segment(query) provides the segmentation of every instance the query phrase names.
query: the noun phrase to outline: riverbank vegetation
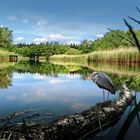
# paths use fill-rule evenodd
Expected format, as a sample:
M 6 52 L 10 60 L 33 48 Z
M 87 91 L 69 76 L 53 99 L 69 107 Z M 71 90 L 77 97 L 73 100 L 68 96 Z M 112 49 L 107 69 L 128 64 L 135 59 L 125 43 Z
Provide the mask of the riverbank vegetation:
M 13 52 L 11 52 L 2 48 L 0 50 L 0 56 L 6 56 L 16 54 Z
M 91 53 L 79 55 L 55 55 L 50 57 L 51 61 L 65 61 L 63 62 L 72 61 L 86 61 L 103 62 L 110 62 L 127 63 L 139 63 L 140 61 L 140 54 L 136 48 L 132 47 L 129 48 L 128 47 L 126 52 L 126 48 L 120 48 L 111 50 L 95 51 Z
M 133 42 L 132 44 L 130 40 L 134 41 L 131 34 L 130 29 L 128 31 L 118 30 L 112 30 L 106 33 L 104 36 L 93 41 L 89 40 L 85 40 L 81 42 L 82 43 L 78 45 L 74 44 L 66 45 L 68 44 L 60 44 L 57 42 L 49 42 L 38 44 L 13 44 L 12 37 L 12 31 L 6 27 L 0 27 L 0 56 L 13 54 L 17 54 L 24 57 L 34 58 L 35 57 L 39 58 L 40 57 L 46 59 L 56 60 L 73 61 L 73 60 L 78 61 L 86 61 L 107 62 L 111 62 L 132 63 L 139 63 L 140 61 L 140 56 L 139 49 Z M 138 43 L 140 39 L 140 30 L 133 30 L 138 40 L 137 39 Z
M 126 63 L 139 63 L 140 61 L 140 54 L 136 48 L 130 47 L 132 48 L 127 48 L 127 51 L 126 48 L 120 48 L 111 50 L 99 51 L 98 51 L 88 54 L 88 58 L 87 56 L 88 61 L 104 62 L 111 62 Z

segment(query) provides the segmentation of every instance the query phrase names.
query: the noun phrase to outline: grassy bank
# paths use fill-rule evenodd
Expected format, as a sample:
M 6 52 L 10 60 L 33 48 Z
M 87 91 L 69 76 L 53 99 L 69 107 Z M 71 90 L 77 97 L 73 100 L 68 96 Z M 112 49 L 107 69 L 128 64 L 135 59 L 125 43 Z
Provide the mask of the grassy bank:
M 140 54 L 138 50 L 136 49 L 138 48 L 121 48 L 112 50 L 96 51 L 88 54 L 82 55 L 54 55 L 50 57 L 50 60 L 54 60 L 66 62 L 69 61 L 87 61 L 104 62 L 112 62 L 129 63 L 136 63 L 140 62 Z
M 1 48 L 0 49 L 0 55 L 1 57 L 4 56 L 14 55 L 15 53 L 14 52 L 10 52 L 5 50 Z
M 9 62 L 9 55 L 16 55 L 16 53 L 8 51 L 2 48 L 0 48 L 0 62 Z M 29 60 L 29 57 L 24 57 L 20 55 L 18 55 L 18 59 L 19 61 L 24 60 Z
M 50 57 L 50 61 L 54 61 L 67 62 L 74 62 L 72 61 L 77 62 L 83 62 L 87 61 L 87 55 L 54 55 Z

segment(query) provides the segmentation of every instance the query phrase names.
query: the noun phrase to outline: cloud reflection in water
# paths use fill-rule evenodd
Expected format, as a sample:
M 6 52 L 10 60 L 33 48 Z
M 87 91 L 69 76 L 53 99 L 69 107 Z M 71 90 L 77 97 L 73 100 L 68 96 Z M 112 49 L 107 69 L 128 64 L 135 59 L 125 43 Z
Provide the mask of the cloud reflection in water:
M 8 111 L 17 110 L 21 110 L 31 108 L 37 108 L 41 107 L 47 108 L 50 110 L 54 110 L 54 108 L 59 110 L 63 112 L 65 110 L 67 110 L 67 112 L 74 112 L 81 111 L 88 108 L 90 106 L 102 101 L 102 90 L 97 87 L 93 82 L 89 81 L 82 80 L 80 75 L 78 74 L 73 75 L 67 74 L 60 74 L 56 77 L 37 74 L 31 74 L 27 73 L 23 74 L 19 73 L 14 73 L 13 76 L 13 80 L 12 84 L 13 86 L 6 89 L 1 89 L 0 92 L 0 106 L 3 106 L 5 109 L 5 113 L 8 113 Z M 2 111 L 1 108 L 0 111 Z M 9 109 L 12 108 L 11 110 Z

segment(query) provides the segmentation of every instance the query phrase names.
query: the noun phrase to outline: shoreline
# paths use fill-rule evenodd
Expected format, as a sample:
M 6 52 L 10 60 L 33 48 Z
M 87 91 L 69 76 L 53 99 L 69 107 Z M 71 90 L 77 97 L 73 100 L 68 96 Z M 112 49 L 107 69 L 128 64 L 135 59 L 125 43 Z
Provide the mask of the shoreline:
M 32 139 L 41 140 L 46 139 L 57 140 L 59 139 L 64 140 L 66 139 L 71 140 L 75 138 L 76 139 L 81 139 L 81 140 L 95 130 L 96 131 L 102 130 L 103 128 L 108 126 L 109 124 L 118 120 L 126 109 L 129 104 L 133 99 L 134 96 L 132 94 L 128 88 L 123 83 L 122 88 L 122 90 L 118 98 L 113 100 L 108 101 L 101 103 L 96 104 L 95 106 L 91 106 L 90 109 L 84 111 L 80 113 L 70 114 L 72 115 L 66 115 L 59 118 L 51 123 L 47 124 L 41 125 L 28 126 L 23 118 L 23 122 L 24 123 L 19 126 L 8 127 L 2 128 L 0 129 L 1 137 L 6 133 L 11 140 L 18 139 Z

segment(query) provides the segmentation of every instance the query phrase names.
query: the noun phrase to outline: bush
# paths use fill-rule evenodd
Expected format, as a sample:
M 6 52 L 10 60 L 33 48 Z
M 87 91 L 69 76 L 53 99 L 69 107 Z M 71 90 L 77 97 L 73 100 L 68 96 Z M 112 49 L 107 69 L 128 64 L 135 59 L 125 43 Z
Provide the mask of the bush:
M 72 48 L 71 48 L 64 54 L 71 55 L 78 55 L 83 53 L 79 50 Z

